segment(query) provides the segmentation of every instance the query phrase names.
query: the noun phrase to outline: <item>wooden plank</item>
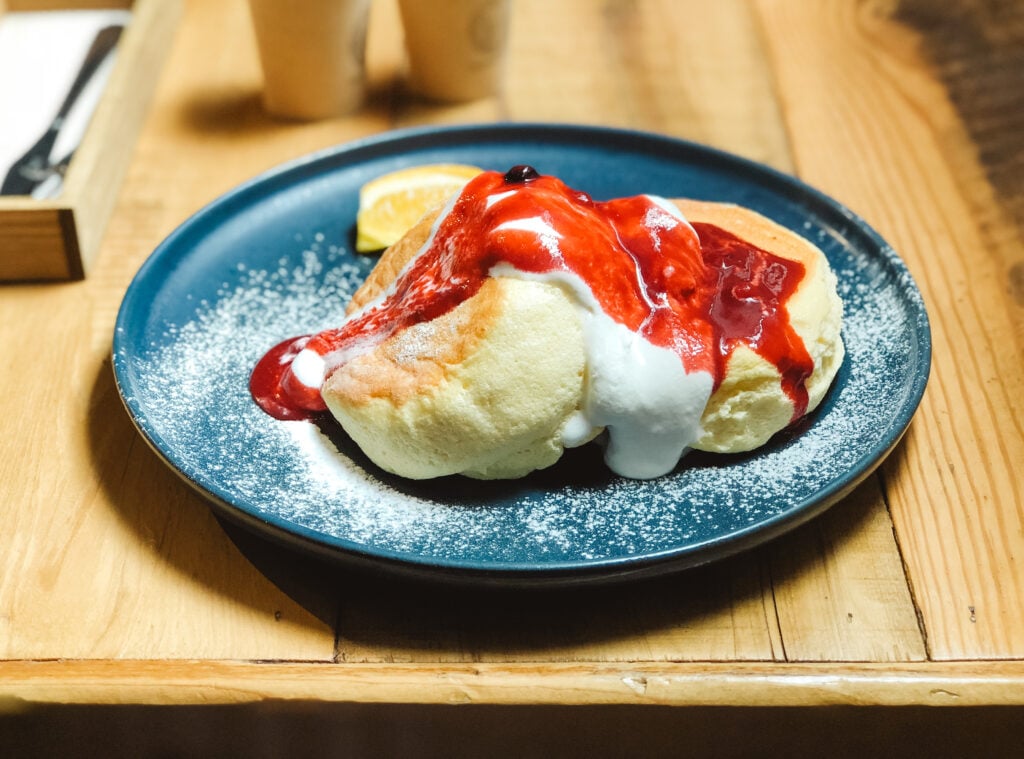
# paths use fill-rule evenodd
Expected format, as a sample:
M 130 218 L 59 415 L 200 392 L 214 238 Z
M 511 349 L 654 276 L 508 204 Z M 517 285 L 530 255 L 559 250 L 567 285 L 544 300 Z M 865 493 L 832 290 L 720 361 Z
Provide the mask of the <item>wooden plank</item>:
M 791 166 L 788 143 L 756 23 L 748 4 L 739 0 L 712 3 L 666 0 L 596 4 L 584 1 L 551 3 L 534 0 L 516 3 L 512 19 L 513 54 L 508 64 L 502 111 L 514 120 L 583 122 L 655 131 L 713 145 L 786 170 Z
M 0 658 L 107 657 L 282 656 L 331 659 L 334 644 L 330 627 L 283 594 L 241 558 L 197 497 L 191 494 L 146 447 L 127 420 L 115 390 L 109 365 L 88 346 L 90 292 L 83 284 L 77 292 L 67 285 L 10 292 L 0 303 L 0 336 L 9 355 L 21 358 L 0 364 L 0 381 L 19 392 L 3 394 L 0 410 L 10 431 L 0 442 L 0 474 L 5 490 L 5 528 L 0 533 Z M 26 328 L 25 314 L 44 306 L 55 321 L 42 332 Z M 35 361 L 65 370 L 44 382 L 30 378 Z
M 993 2 L 966 0 L 937 6 L 927 0 L 902 0 L 894 9 L 894 18 L 917 31 L 924 55 L 947 90 L 951 102 L 974 149 L 969 151 L 957 150 L 949 159 L 957 163 L 957 177 L 969 181 L 965 193 L 980 224 L 989 252 L 1001 257 L 1007 273 L 1014 303 L 1024 307 L 1024 262 L 1021 257 L 1020 233 L 1024 228 L 1024 7 L 1013 0 Z M 1016 309 L 1019 336 L 1024 336 L 1024 310 Z
M 862 214 L 901 252 L 922 289 L 932 321 L 934 352 L 932 377 L 922 407 L 902 448 L 885 469 L 886 492 L 933 658 L 942 659 L 1024 657 L 1024 563 L 1024 482 L 1016 471 L 1024 457 L 1024 353 L 1021 349 L 1019 305 L 1012 301 L 1005 258 L 991 250 L 971 208 L 979 174 L 975 150 L 944 88 L 921 58 L 921 37 L 890 18 L 891 6 L 875 4 L 814 4 L 765 0 L 759 3 L 800 174 Z
M 926 658 L 925 647 L 899 555 L 893 542 L 892 524 L 886 510 L 878 478 L 873 476 L 829 512 L 772 547 L 772 581 L 787 661 L 836 661 L 837 655 L 845 661 L 917 661 Z
M 6 0 L 6 4 L 9 10 L 27 12 L 61 10 L 79 10 L 117 8 L 130 8 L 133 4 L 133 0 Z
M 268 662 L 257 665 L 245 662 L 204 661 L 48 661 L 44 662 L 0 662 L 0 706 L 14 709 L 31 703 L 148 704 L 245 704 L 263 700 L 373 703 L 590 705 L 625 704 L 676 706 L 937 706 L 1023 705 L 1024 701 L 1024 662 L 889 664 L 838 664 L 826 669 L 814 664 L 748 663 L 680 663 L 454 664 L 427 666 L 420 664 L 357 665 Z
M 69 211 L 53 204 L 36 202 L 20 199 L 6 199 L 0 206 L 0 280 L 63 279 L 70 276 L 69 257 L 66 253 L 68 241 L 62 232 L 61 216 Z
M 181 15 L 181 3 L 177 0 L 136 0 L 132 5 L 132 18 L 118 44 L 117 61 L 84 137 L 69 167 L 61 200 L 73 208 L 78 245 L 73 265 L 77 264 L 79 273 L 88 272 L 97 253 L 133 153 L 133 148 L 153 94 L 160 71 Z
M 338 659 L 347 662 L 595 661 L 768 660 L 780 657 L 773 609 L 756 559 L 744 557 L 682 575 L 620 587 L 518 593 L 481 590 L 452 590 L 368 584 L 348 591 L 339 624 Z

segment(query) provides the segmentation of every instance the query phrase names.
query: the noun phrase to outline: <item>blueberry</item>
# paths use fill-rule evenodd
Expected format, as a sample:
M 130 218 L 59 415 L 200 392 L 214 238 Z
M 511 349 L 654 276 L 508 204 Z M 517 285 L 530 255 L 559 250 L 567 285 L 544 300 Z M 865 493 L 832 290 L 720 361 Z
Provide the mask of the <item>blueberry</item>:
M 523 164 L 514 166 L 507 171 L 504 176 L 504 182 L 507 184 L 516 184 L 525 183 L 536 179 L 541 175 L 531 166 Z

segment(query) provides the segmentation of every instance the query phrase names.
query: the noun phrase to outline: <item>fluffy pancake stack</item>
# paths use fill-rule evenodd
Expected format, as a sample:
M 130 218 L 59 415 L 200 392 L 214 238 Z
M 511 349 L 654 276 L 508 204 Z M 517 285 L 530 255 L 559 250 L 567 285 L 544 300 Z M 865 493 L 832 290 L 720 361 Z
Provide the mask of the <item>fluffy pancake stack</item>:
M 410 326 L 334 370 L 320 390 L 328 408 L 362 450 L 382 468 L 406 477 L 420 479 L 459 473 L 476 478 L 515 478 L 556 463 L 566 446 L 582 444 L 602 433 L 600 428 L 579 429 L 579 416 L 588 399 L 588 368 L 580 304 L 571 290 L 552 282 L 516 277 L 493 276 L 472 297 L 437 318 Z M 777 256 L 802 263 L 806 272 L 786 305 L 790 323 L 813 360 L 814 369 L 806 381 L 807 413 L 817 407 L 844 359 L 840 334 L 842 307 L 836 291 L 836 280 L 820 250 L 803 238 L 752 211 L 732 205 L 676 199 L 675 204 L 690 222 L 707 222 Z M 731 352 L 723 376 L 706 404 L 694 448 L 716 452 L 741 452 L 756 448 L 794 421 L 794 403 L 783 389 L 779 370 L 753 350 L 741 345 Z M 426 216 L 385 253 L 348 308 L 351 314 L 377 300 L 427 241 L 439 211 Z

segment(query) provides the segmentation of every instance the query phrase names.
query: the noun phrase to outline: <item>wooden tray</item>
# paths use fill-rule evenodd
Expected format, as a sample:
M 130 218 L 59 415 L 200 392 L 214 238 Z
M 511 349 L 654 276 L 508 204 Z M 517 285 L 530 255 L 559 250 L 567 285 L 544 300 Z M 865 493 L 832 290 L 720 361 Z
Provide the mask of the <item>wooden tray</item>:
M 162 63 L 169 46 L 181 12 L 181 0 L 0 0 L 0 12 L 98 8 L 123 8 L 132 10 L 132 17 L 119 42 L 118 55 L 106 87 L 67 172 L 63 188 L 56 198 L 41 200 L 20 196 L 0 197 L 0 280 L 47 280 L 80 279 L 85 276 L 94 257 L 113 208 Z

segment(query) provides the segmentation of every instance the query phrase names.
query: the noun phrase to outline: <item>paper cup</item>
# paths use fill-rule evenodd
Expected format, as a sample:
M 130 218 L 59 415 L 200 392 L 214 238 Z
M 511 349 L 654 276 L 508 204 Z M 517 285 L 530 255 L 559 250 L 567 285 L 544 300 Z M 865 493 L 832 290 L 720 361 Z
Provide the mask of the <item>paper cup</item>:
M 364 100 L 366 86 L 364 57 L 369 0 L 249 0 L 264 78 L 263 99 L 264 107 L 273 114 L 296 119 L 316 119 L 345 114 L 358 108 Z
M 409 85 L 412 90 L 430 98 L 447 101 L 464 101 L 489 96 L 497 91 L 502 73 L 508 33 L 510 0 L 400 0 L 400 9 L 404 28 L 406 50 L 409 58 Z

